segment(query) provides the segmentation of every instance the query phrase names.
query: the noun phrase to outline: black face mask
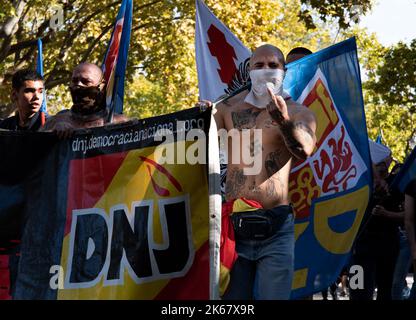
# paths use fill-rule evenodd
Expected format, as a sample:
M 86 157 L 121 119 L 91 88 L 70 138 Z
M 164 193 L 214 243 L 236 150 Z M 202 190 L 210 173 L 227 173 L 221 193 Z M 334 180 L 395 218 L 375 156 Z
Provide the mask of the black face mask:
M 71 86 L 70 90 L 73 102 L 73 105 L 71 109 L 73 112 L 82 115 L 90 115 L 100 111 L 105 108 L 105 96 L 104 91 L 100 90 L 99 85 L 93 87 Z

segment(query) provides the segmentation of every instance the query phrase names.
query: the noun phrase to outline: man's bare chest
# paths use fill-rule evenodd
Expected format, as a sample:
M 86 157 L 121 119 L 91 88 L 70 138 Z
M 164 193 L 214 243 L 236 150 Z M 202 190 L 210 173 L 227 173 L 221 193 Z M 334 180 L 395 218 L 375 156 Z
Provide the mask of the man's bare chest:
M 266 108 L 262 110 L 255 108 L 233 108 L 227 113 L 225 117 L 225 126 L 228 132 L 233 129 L 238 131 L 255 130 L 255 129 L 260 130 L 265 134 L 272 135 L 280 135 L 279 127 L 275 121 L 271 118 Z

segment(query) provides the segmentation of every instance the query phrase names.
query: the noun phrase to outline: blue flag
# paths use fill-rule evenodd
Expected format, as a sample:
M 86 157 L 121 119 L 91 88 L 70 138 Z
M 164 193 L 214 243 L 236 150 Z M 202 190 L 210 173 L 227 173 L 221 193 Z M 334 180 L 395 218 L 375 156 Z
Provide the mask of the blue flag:
M 132 0 L 123 0 L 117 16 L 114 28 L 108 47 L 103 63 L 102 68 L 107 86 L 106 99 L 106 103 L 111 113 L 116 113 L 121 114 L 123 111 L 124 86 L 125 72 L 127 64 L 132 22 L 133 5 Z
M 38 51 L 36 67 L 36 72 L 43 77 L 44 76 L 43 61 L 43 49 L 42 40 L 39 38 L 37 41 Z M 43 94 L 43 101 L 40 110 L 41 122 L 42 126 L 45 124 L 47 111 L 46 92 L 44 89 Z
M 371 192 L 372 181 L 371 164 L 364 110 L 359 66 L 355 38 L 347 40 L 289 64 L 284 86 L 294 100 L 304 105 L 314 112 L 317 120 L 317 143 L 315 151 L 310 158 L 294 163 L 289 182 L 289 195 L 294 207 L 296 216 L 295 227 L 295 271 L 291 298 L 298 299 L 324 290 L 334 283 L 349 259 L 352 246 L 364 216 Z
M 376 138 L 375 142 L 379 144 L 383 144 L 382 141 L 382 131 L 383 130 L 379 129 L 379 133 L 377 137 Z
M 416 146 L 411 153 L 407 158 L 404 163 L 401 169 L 393 181 L 391 186 L 398 189 L 402 192 L 404 192 L 409 183 L 414 179 L 416 179 Z

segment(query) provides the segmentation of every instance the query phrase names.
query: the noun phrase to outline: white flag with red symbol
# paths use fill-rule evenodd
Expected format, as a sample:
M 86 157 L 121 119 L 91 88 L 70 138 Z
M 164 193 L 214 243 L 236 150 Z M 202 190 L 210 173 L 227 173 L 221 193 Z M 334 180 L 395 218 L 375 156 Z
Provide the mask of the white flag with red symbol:
M 222 95 L 227 94 L 237 89 L 246 84 L 249 76 L 248 63 L 251 53 L 242 43 L 208 8 L 202 0 L 196 0 L 196 36 L 195 40 L 196 54 L 200 99 L 213 101 Z

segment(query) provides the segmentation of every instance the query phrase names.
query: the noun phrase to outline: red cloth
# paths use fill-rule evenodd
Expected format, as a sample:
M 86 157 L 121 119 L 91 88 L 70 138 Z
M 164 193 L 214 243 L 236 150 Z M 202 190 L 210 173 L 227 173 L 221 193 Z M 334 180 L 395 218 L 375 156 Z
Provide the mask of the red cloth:
M 220 263 L 224 266 L 230 271 L 237 258 L 237 253 L 235 249 L 235 242 L 234 231 L 232 223 L 230 217 L 233 211 L 233 205 L 234 201 L 230 201 L 222 204 L 222 210 L 221 232 L 220 255 Z
M 220 270 L 220 294 L 223 295 L 230 281 L 230 272 L 238 256 L 236 249 L 234 229 L 230 216 L 234 213 L 247 211 L 248 210 L 255 210 L 263 207 L 257 201 L 240 198 L 235 200 L 229 201 L 222 204 L 221 236 L 220 249 L 220 261 L 221 265 Z
M 9 295 L 10 287 L 10 282 L 9 261 L 9 255 L 0 255 L 0 300 L 10 300 L 11 296 Z

